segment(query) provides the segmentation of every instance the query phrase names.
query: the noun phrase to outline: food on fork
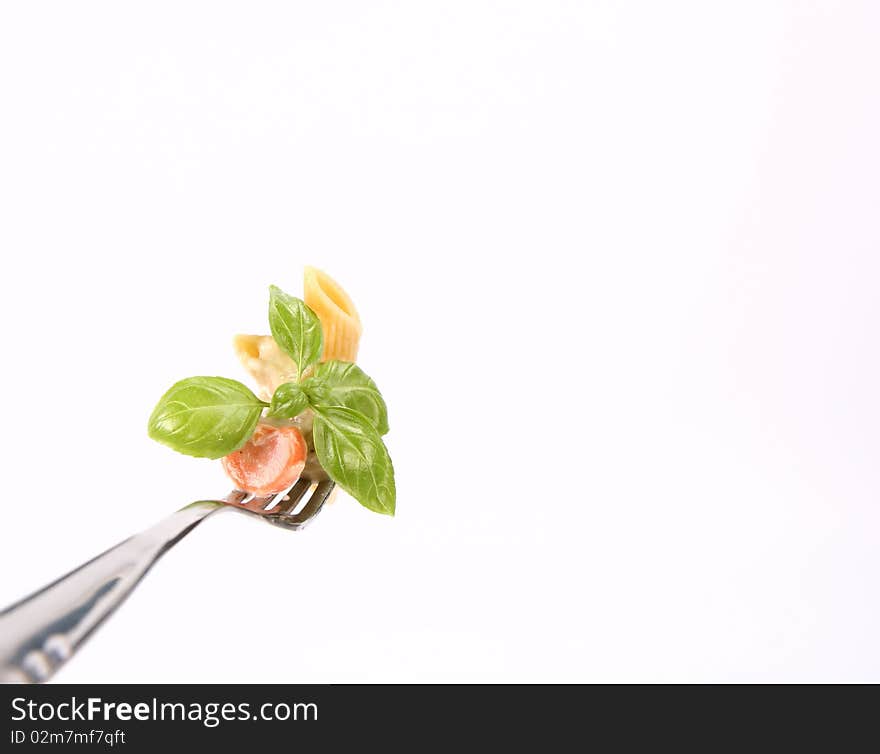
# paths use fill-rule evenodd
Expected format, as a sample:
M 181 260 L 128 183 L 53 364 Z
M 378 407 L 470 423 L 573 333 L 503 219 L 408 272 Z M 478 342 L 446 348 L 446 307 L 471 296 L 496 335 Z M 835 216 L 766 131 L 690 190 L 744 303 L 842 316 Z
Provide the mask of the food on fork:
M 374 381 L 355 364 L 362 327 L 360 319 L 348 294 L 324 272 L 308 266 L 305 272 L 305 301 L 291 296 L 274 286 L 270 287 L 269 335 L 237 335 L 234 340 L 236 355 L 257 384 L 257 395 L 241 382 L 221 377 L 191 377 L 175 383 L 160 400 L 149 419 L 149 436 L 183 454 L 222 460 L 223 467 L 238 489 L 258 496 L 284 492 L 303 475 L 312 481 L 328 477 L 368 509 L 393 516 L 397 498 L 393 467 L 382 437 L 388 432 L 387 407 Z

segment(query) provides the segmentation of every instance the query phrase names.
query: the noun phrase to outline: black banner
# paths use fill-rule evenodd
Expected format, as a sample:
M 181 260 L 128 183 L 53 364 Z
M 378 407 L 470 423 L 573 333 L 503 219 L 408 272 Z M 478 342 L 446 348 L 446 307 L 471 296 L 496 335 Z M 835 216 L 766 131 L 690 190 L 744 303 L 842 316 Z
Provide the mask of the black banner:
M 0 685 L 0 751 L 11 752 L 37 747 L 50 751 L 72 746 L 81 751 L 157 751 L 161 747 L 258 746 L 257 751 L 286 750 L 307 742 L 325 747 L 356 743 L 386 746 L 396 742 L 412 752 L 435 746 L 510 743 L 543 751 L 572 750 L 598 744 L 625 747 L 694 743 L 713 749 L 719 744 L 790 746 L 797 738 L 838 751 L 844 744 L 861 740 L 861 730 L 868 731 L 876 708 L 876 689 L 848 689 L 849 699 L 842 720 L 835 722 L 826 697 L 835 690 L 804 687 L 567 686 L 393 685 L 302 686 L 294 685 L 50 685 L 44 686 Z

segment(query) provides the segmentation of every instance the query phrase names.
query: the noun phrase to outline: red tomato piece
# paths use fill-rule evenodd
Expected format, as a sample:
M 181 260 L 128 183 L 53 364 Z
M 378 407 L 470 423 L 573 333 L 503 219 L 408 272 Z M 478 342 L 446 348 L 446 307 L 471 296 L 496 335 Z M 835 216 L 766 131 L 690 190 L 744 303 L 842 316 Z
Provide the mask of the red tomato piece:
M 224 469 L 238 489 L 260 496 L 282 492 L 296 482 L 303 470 L 307 454 L 307 445 L 300 431 L 294 426 L 275 426 L 267 424 L 260 424 L 253 435 L 243 447 L 222 459 Z

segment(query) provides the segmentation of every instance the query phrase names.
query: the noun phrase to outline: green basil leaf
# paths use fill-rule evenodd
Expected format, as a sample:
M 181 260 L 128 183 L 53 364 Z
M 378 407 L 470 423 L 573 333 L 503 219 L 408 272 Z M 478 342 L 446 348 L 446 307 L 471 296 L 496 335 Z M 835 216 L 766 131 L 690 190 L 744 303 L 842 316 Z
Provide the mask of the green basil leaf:
M 270 286 L 269 321 L 271 332 L 279 347 L 290 356 L 297 365 L 298 377 L 309 367 L 319 360 L 323 349 L 323 333 L 320 321 L 313 311 L 301 300 L 287 294 L 275 286 Z
M 378 432 L 369 419 L 356 411 L 342 407 L 322 407 L 315 409 L 313 429 L 313 442 L 318 459 L 324 469 L 335 482 L 365 507 L 378 513 L 395 515 L 396 493 L 393 466 L 387 450 Z
M 374 381 L 354 363 L 331 360 L 319 364 L 315 369 L 313 377 L 306 382 L 314 381 L 317 389 L 307 388 L 314 406 L 341 406 L 352 409 L 364 415 L 373 423 L 381 436 L 389 432 L 386 404 Z
M 329 402 L 329 389 L 325 381 L 312 376 L 301 383 L 302 389 L 306 393 L 310 406 L 320 406 L 335 405 Z
M 284 383 L 277 388 L 272 397 L 268 413 L 269 417 L 283 419 L 292 419 L 304 411 L 309 405 L 309 397 L 300 385 L 295 383 Z
M 234 380 L 220 377 L 193 377 L 176 382 L 162 397 L 151 415 L 148 426 L 148 436 L 184 454 L 215 459 L 225 456 L 243 446 L 253 433 L 265 404 L 244 385 Z

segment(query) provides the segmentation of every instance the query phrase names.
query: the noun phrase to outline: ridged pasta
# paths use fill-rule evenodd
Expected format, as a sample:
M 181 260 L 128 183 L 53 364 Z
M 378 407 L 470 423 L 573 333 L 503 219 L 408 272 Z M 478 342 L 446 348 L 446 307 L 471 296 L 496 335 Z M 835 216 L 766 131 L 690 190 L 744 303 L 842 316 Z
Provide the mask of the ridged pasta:
M 313 267 L 306 267 L 304 277 L 304 301 L 316 314 L 321 322 L 324 339 L 322 360 L 335 359 L 352 362 L 356 360 L 362 327 L 359 316 L 349 296 L 335 281 L 323 272 Z M 296 364 L 277 344 L 271 335 L 255 335 L 242 334 L 234 336 L 233 347 L 241 363 L 258 385 L 258 397 L 268 402 L 279 385 L 296 379 Z
M 351 299 L 338 283 L 325 273 L 313 267 L 306 267 L 304 275 L 304 301 L 316 314 L 321 321 L 324 338 L 322 361 L 333 359 L 354 362 L 357 357 L 362 328 L 359 316 Z

